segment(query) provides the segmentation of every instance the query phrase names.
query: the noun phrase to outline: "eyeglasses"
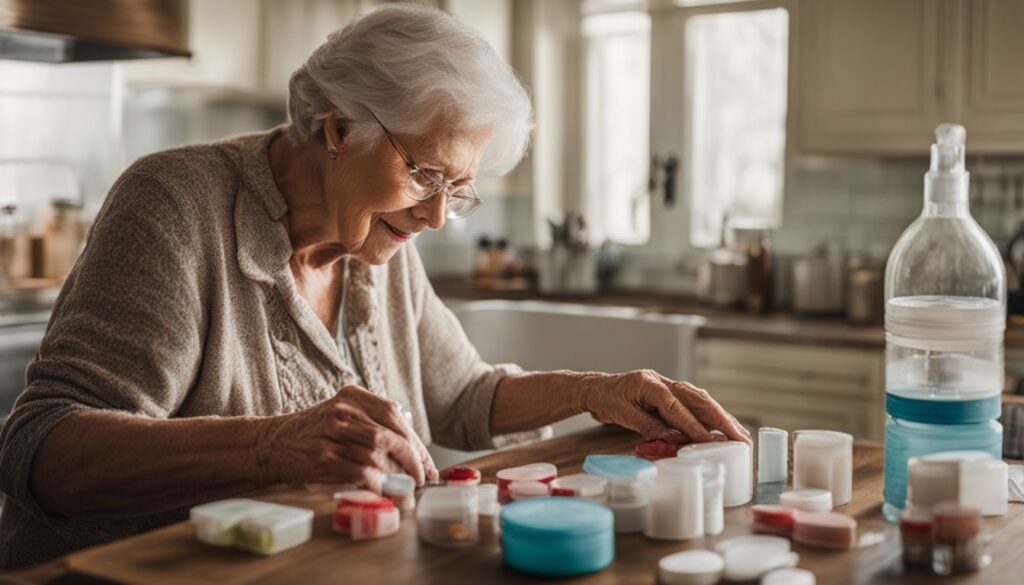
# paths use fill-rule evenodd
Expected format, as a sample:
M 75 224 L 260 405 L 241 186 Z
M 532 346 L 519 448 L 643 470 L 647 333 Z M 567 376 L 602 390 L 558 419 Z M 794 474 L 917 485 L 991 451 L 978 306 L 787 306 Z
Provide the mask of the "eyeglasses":
M 390 143 L 403 160 L 410 171 L 404 189 L 407 196 L 416 201 L 427 201 L 439 194 L 444 193 L 446 197 L 445 201 L 446 217 L 450 219 L 459 219 L 468 216 L 480 206 L 482 202 L 472 182 L 456 186 L 453 181 L 444 179 L 443 174 L 438 171 L 419 167 L 398 142 L 392 133 L 388 130 L 374 113 L 367 108 L 370 114 L 379 124 Z

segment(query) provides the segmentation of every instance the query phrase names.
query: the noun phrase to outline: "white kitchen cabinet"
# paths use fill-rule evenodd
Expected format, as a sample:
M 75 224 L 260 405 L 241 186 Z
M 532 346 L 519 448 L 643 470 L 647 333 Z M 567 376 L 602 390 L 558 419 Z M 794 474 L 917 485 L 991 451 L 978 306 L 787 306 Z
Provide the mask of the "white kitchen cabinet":
M 1024 36 L 1021 32 L 1021 26 L 1024 22 L 1024 3 L 1019 0 L 972 0 L 957 4 L 957 20 L 960 24 L 961 45 L 965 48 L 960 53 L 964 91 L 959 100 L 959 118 L 968 130 L 968 146 L 971 152 L 1024 152 L 1024 76 L 1021 71 L 1024 58 Z
M 923 153 L 931 143 L 935 126 L 945 120 L 949 112 L 949 64 L 945 49 L 947 35 L 943 34 L 945 0 L 803 0 L 798 5 L 799 54 L 796 61 L 797 103 L 789 110 L 797 115 L 798 144 L 801 151 L 820 153 L 864 152 L 875 153 Z
M 770 426 L 792 430 L 818 428 L 848 432 L 859 438 L 881 440 L 884 427 L 884 354 L 882 350 L 809 346 L 796 344 L 726 339 L 701 338 L 697 348 L 697 382 L 748 427 Z
M 124 79 L 128 88 L 141 88 L 210 89 L 246 93 L 258 93 L 261 87 L 262 64 L 261 43 L 262 10 L 259 0 L 193 0 L 189 5 L 189 46 L 193 56 L 189 59 L 179 58 L 131 61 L 123 63 Z
M 943 122 L 959 122 L 967 128 L 969 152 L 1015 154 L 1024 153 L 1024 76 L 1020 75 L 1020 63 L 1024 58 L 1024 37 L 1018 31 L 1024 19 L 1024 1 L 1004 0 L 801 0 L 798 5 L 798 52 L 792 95 L 797 150 L 806 153 L 854 153 L 874 155 L 897 154 L 925 155 L 934 138 L 934 127 Z
M 285 104 L 290 76 L 331 33 L 342 28 L 358 15 L 380 4 L 382 0 L 191 0 L 189 7 L 189 26 L 191 59 L 168 59 L 125 62 L 124 67 L 126 85 L 131 88 L 190 89 L 226 93 L 245 98 Z
M 381 0 L 259 0 L 263 11 L 262 32 L 263 43 L 262 52 L 262 95 L 281 103 L 286 101 L 288 93 L 288 84 L 291 74 L 302 65 L 315 49 L 325 42 L 330 34 L 342 28 L 359 15 L 381 4 Z

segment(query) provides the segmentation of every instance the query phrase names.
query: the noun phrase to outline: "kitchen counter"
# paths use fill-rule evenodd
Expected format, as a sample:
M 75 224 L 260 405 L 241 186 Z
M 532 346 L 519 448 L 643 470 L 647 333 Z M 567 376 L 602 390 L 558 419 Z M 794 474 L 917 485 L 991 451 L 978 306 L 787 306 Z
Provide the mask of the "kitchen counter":
M 329 487 L 283 490 L 268 495 L 265 499 L 315 509 L 313 541 L 274 557 L 260 558 L 239 551 L 209 547 L 195 541 L 188 523 L 179 523 L 152 532 L 91 549 L 9 576 L 41 583 L 98 583 L 84 574 L 125 583 L 175 584 L 212 583 L 219 585 L 275 583 L 540 583 L 503 566 L 497 542 L 458 549 L 433 548 L 417 541 L 414 520 L 404 519 L 399 534 L 380 540 L 354 542 L 330 533 L 331 491 Z M 800 557 L 800 566 L 814 572 L 820 585 L 867 584 L 934 584 L 938 578 L 926 572 L 902 570 L 897 528 L 882 519 L 883 450 L 877 444 L 857 443 L 854 452 L 854 500 L 837 510 L 858 519 L 860 538 L 884 537 L 884 542 L 842 552 L 829 552 L 793 544 Z M 578 473 L 585 455 L 592 453 L 630 453 L 638 435 L 613 427 L 599 428 L 489 455 L 469 463 L 482 470 L 485 482 L 492 482 L 498 469 L 545 460 L 558 466 L 561 474 Z M 617 536 L 616 561 L 607 570 L 571 580 L 579 584 L 654 583 L 657 559 L 676 551 L 709 546 L 723 539 L 750 532 L 751 505 L 728 509 L 724 534 L 695 541 L 654 541 L 637 534 Z M 979 573 L 943 579 L 943 583 L 972 584 L 1006 584 L 1024 571 L 1024 558 L 1016 548 L 1024 536 L 1024 505 L 1011 503 L 1007 516 L 984 521 L 993 538 L 989 548 L 993 564 Z
M 854 325 L 838 317 L 813 317 L 801 316 L 788 312 L 779 312 L 763 315 L 717 308 L 702 303 L 692 298 L 665 294 L 624 291 L 610 291 L 587 297 L 543 297 L 533 289 L 499 290 L 484 289 L 473 285 L 471 279 L 460 277 L 432 277 L 431 281 L 438 295 L 447 300 L 483 300 L 496 299 L 519 300 L 539 300 L 596 305 L 636 307 L 659 313 L 701 315 L 708 321 L 699 329 L 698 338 L 732 339 L 881 350 L 886 346 L 883 325 Z M 1024 349 L 1024 321 L 1017 322 L 1012 318 L 1006 334 L 1006 349 Z

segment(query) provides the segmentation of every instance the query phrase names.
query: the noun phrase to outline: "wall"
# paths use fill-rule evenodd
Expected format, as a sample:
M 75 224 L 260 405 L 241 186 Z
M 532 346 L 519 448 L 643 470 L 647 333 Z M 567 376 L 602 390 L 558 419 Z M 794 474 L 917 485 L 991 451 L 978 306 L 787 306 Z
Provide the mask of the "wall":
M 120 86 L 116 67 L 109 64 L 79 64 L 57 65 L 0 61 L 0 202 L 16 202 L 20 209 L 36 221 L 41 221 L 52 197 L 82 197 L 88 207 L 97 207 L 125 163 L 121 144 Z

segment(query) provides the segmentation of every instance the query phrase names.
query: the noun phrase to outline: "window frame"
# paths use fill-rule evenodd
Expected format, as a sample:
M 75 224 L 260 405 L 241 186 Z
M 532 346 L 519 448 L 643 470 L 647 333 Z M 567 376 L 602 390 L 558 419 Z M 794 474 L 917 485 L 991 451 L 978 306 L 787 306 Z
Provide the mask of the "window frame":
M 689 75 L 686 60 L 686 25 L 689 18 L 702 15 L 755 11 L 782 8 L 787 9 L 789 21 L 787 68 L 787 114 L 785 124 L 786 140 L 783 156 L 784 164 L 787 168 L 793 142 L 796 76 L 795 59 L 797 48 L 797 0 L 740 0 L 729 2 L 710 0 L 706 4 L 678 5 L 671 0 L 652 0 L 649 7 L 652 20 L 651 43 L 651 123 L 649 152 L 654 156 L 676 155 L 681 162 L 676 180 L 676 203 L 670 207 L 665 205 L 662 188 L 664 179 L 663 170 L 658 180 L 658 187 L 651 197 L 651 236 L 649 245 L 652 254 L 670 256 L 703 254 L 708 248 L 695 246 L 691 243 L 692 217 L 692 175 L 688 164 L 693 136 L 688 121 L 692 117 L 693 106 L 692 93 L 687 83 Z M 779 226 L 783 219 L 780 211 Z

